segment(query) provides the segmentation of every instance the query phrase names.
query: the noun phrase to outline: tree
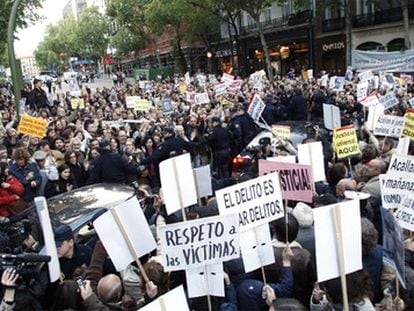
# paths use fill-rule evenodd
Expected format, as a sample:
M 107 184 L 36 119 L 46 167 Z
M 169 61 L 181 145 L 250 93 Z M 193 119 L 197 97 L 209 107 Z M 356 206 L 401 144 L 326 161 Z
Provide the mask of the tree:
M 406 49 L 410 49 L 411 48 L 410 37 L 410 26 L 409 22 L 408 5 L 409 0 L 402 0 L 402 10 L 403 14 L 404 30 L 404 44 Z

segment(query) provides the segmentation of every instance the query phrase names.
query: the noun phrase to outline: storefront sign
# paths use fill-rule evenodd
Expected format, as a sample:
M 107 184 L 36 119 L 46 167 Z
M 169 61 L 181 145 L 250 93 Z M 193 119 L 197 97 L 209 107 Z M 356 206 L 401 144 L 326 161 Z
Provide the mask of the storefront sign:
M 322 45 L 322 49 L 324 52 L 328 52 L 328 51 L 344 49 L 345 47 L 345 42 L 343 41 L 337 41 L 339 42 L 334 42 Z

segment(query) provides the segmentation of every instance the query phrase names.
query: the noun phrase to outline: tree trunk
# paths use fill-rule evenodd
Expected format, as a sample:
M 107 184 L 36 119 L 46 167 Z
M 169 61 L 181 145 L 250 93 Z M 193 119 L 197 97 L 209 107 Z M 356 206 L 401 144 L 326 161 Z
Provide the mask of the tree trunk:
M 178 66 L 179 70 L 181 70 L 183 74 L 187 71 L 185 59 L 185 57 L 182 50 L 181 43 L 181 39 L 179 35 L 177 35 L 176 38 L 176 44 L 178 56 Z
M 262 26 L 259 19 L 259 16 L 252 16 L 258 28 L 260 39 L 265 57 L 265 61 L 267 73 L 270 82 L 272 86 L 274 82 L 273 68 L 272 70 L 272 68 L 269 53 L 267 44 Z
M 352 18 L 351 9 L 349 4 L 349 0 L 345 0 L 344 4 L 345 14 L 345 24 L 346 30 L 345 28 L 346 36 L 346 66 L 351 66 L 352 64 Z
M 404 44 L 406 49 L 410 49 L 411 48 L 410 37 L 410 27 L 409 23 L 408 4 L 408 0 L 403 0 L 402 4 L 402 8 L 404 27 Z

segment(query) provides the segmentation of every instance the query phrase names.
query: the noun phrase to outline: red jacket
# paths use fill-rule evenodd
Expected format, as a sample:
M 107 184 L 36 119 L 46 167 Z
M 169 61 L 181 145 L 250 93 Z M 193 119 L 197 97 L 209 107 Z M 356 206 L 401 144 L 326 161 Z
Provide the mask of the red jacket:
M 23 186 L 17 178 L 12 175 L 9 175 L 7 179 L 6 183 L 10 184 L 10 187 L 6 189 L 1 187 L 0 188 L 0 216 L 4 216 L 6 217 L 10 215 L 10 214 L 8 210 L 8 205 L 15 201 L 17 196 L 21 197 L 22 196 L 24 192 L 24 188 Z

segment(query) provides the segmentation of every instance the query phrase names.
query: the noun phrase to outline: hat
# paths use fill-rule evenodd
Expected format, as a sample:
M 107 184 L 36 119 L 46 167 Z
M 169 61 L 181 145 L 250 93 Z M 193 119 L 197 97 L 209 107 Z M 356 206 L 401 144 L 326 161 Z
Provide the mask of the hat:
M 211 121 L 214 122 L 220 123 L 221 121 L 221 119 L 219 117 L 215 116 L 213 117 L 212 117 Z
M 314 221 L 313 216 L 312 208 L 308 205 L 302 202 L 298 202 L 294 209 L 293 210 L 292 214 L 294 215 L 297 220 L 300 226 L 306 228 L 311 227 Z
M 109 140 L 105 139 L 102 139 L 99 144 L 99 148 L 102 149 L 103 149 L 110 145 L 110 144 Z
M 43 151 L 39 150 L 35 152 L 34 151 L 33 158 L 34 160 L 38 161 L 46 159 L 47 155 L 47 153 Z
M 271 143 L 271 139 L 268 137 L 264 137 L 259 140 L 259 144 L 263 146 L 270 145 Z
M 366 200 L 371 197 L 369 193 L 353 191 L 348 190 L 344 192 L 344 195 L 346 199 L 351 199 L 349 200 L 355 199 L 362 200 Z
M 164 134 L 168 133 L 170 134 L 174 134 L 174 129 L 171 127 L 165 127 L 164 129 L 163 127 L 162 133 Z
M 337 203 L 337 200 L 335 196 L 329 193 L 325 193 L 327 194 L 322 194 L 319 196 L 314 196 L 313 199 L 313 204 L 314 206 L 318 205 L 323 206 Z
M 63 224 L 54 229 L 54 232 L 56 247 L 60 247 L 63 243 L 65 241 L 71 238 L 73 238 L 73 235 L 72 230 L 69 225 L 65 224 Z

